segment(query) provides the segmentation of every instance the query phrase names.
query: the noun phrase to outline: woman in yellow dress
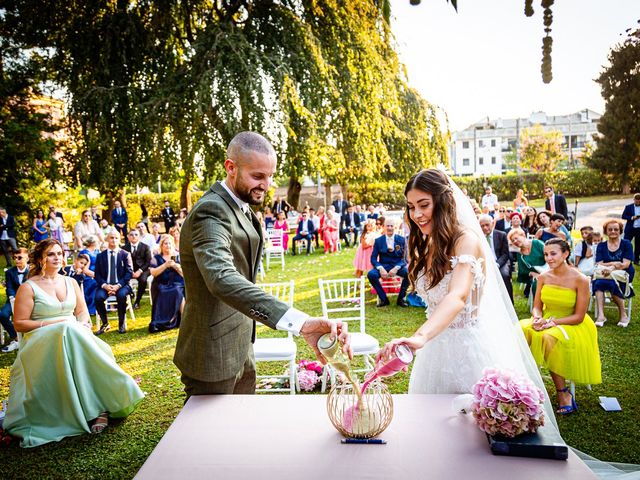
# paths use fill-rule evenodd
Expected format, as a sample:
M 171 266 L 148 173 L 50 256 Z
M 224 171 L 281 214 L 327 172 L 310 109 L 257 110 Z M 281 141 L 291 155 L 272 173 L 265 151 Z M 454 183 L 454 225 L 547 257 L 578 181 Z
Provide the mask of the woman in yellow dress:
M 551 269 L 537 277 L 538 284 L 532 312 L 533 318 L 522 320 L 520 323 L 537 364 L 548 368 L 556 387 L 559 407 L 557 413 L 568 414 L 577 410 L 576 402 L 565 383 L 567 379 L 580 384 L 601 384 L 601 367 L 596 328 L 594 323 L 587 313 L 590 293 L 588 278 L 569 265 L 567 260 L 570 254 L 569 244 L 564 239 L 556 238 L 547 241 L 544 248 L 545 261 Z

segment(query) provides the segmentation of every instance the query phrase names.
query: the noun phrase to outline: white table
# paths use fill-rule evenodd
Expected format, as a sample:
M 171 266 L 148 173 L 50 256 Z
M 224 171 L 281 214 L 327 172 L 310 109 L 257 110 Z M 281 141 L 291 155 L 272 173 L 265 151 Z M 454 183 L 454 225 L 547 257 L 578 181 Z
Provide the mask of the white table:
M 326 412 L 326 395 L 230 395 L 192 397 L 183 409 L 137 474 L 136 479 L 271 479 L 320 479 L 325 480 L 366 478 L 393 479 L 483 479 L 582 480 L 596 478 L 584 463 L 571 451 L 567 461 L 497 456 L 492 455 L 485 435 L 475 425 L 471 416 L 454 413 L 451 406 L 452 395 L 394 395 L 394 419 L 380 437 L 388 441 L 386 445 L 344 445 L 340 443 L 341 437 L 331 424 Z

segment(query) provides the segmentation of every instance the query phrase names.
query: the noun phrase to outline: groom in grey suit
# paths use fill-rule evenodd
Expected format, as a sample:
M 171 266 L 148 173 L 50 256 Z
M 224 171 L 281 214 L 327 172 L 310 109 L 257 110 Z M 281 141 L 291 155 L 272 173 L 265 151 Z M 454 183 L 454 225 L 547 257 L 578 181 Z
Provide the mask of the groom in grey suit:
M 267 139 L 253 132 L 241 132 L 230 142 L 224 166 L 227 173 L 226 179 L 213 185 L 196 204 L 184 222 L 181 233 L 180 254 L 185 283 L 186 302 L 174 357 L 174 362 L 181 372 L 187 396 L 211 394 L 246 394 L 255 392 L 256 371 L 252 344 L 255 339 L 256 320 L 274 329 L 285 330 L 302 335 L 323 362 L 324 360 L 317 348 L 317 341 L 324 333 L 331 333 L 345 342 L 344 351 L 351 353 L 346 325 L 320 318 L 313 318 L 265 293 L 254 284 L 263 247 L 262 228 L 250 205 L 261 205 L 272 182 L 277 165 L 275 151 Z

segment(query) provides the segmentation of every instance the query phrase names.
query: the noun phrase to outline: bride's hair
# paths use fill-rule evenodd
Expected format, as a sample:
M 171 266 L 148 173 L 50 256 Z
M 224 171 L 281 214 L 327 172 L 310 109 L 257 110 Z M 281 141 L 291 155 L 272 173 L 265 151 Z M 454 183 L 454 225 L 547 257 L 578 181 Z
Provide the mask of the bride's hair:
M 64 253 L 64 247 L 59 240 L 52 238 L 48 238 L 39 241 L 29 255 L 29 264 L 30 264 L 28 277 L 30 278 L 44 273 L 44 269 L 46 262 L 46 257 L 50 249 L 55 245 L 59 245 Z
M 427 276 L 427 283 L 429 289 L 438 284 L 450 268 L 450 259 L 454 252 L 454 247 L 462 232 L 456 211 L 456 204 L 451 186 L 445 173 L 437 169 L 425 169 L 414 175 L 407 184 L 404 193 L 406 198 L 409 191 L 415 189 L 431 194 L 433 199 L 433 206 L 431 222 L 432 226 L 431 234 L 425 238 L 416 224 L 410 217 L 408 206 L 405 207 L 405 213 L 410 229 L 408 245 L 409 279 L 414 289 L 418 277 L 423 270 Z

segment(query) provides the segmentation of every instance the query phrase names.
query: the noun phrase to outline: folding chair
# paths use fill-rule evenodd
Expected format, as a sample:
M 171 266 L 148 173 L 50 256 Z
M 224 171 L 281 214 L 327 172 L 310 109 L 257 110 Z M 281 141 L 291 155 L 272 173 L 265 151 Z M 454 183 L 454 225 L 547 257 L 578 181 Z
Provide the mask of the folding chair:
M 267 231 L 266 246 L 264 249 L 264 253 L 266 258 L 266 269 L 269 270 L 271 259 L 277 260 L 279 258 L 281 262 L 282 271 L 285 269 L 285 263 L 284 256 L 285 252 L 283 244 L 283 231 L 280 229 L 272 229 Z
M 297 241 L 297 254 L 302 254 L 302 253 L 307 251 L 307 243 L 311 240 L 304 239 Z M 310 252 L 311 253 L 313 253 L 315 249 L 314 248 L 314 243 L 315 242 L 311 241 Z
M 109 320 L 109 313 L 116 312 L 117 316 L 117 303 L 116 296 L 112 295 L 107 298 L 105 302 L 105 306 L 107 313 L 107 320 Z M 127 295 L 126 300 L 126 306 L 125 317 L 128 312 L 132 322 L 136 321 L 135 320 L 135 315 L 130 295 Z M 101 324 L 100 316 L 96 314 L 96 328 L 100 329 L 100 322 Z
M 380 348 L 378 340 L 372 336 L 366 333 L 365 306 L 365 284 L 364 277 L 356 279 L 319 280 L 320 294 L 323 316 L 331 320 L 340 320 L 344 322 L 353 322 L 349 324 L 349 330 L 351 334 L 351 344 L 354 356 L 364 356 L 365 369 L 357 370 L 355 372 L 366 372 L 373 369 L 374 363 L 371 356 L 377 354 Z M 327 375 L 331 376 L 332 383 L 335 382 L 335 372 L 325 367 L 322 378 L 322 391 L 326 391 Z M 357 324 L 356 331 L 351 325 Z
M 270 361 L 289 362 L 289 371 L 287 375 L 258 375 L 257 378 L 289 378 L 289 388 L 257 389 L 255 391 L 266 392 L 288 392 L 293 395 L 296 393 L 297 381 L 297 367 L 296 362 L 297 346 L 291 333 L 287 332 L 287 337 L 269 338 L 256 338 L 253 348 L 256 362 L 268 362 Z M 294 295 L 294 280 L 287 282 L 263 284 L 256 285 L 267 293 L 277 298 L 292 307 Z

